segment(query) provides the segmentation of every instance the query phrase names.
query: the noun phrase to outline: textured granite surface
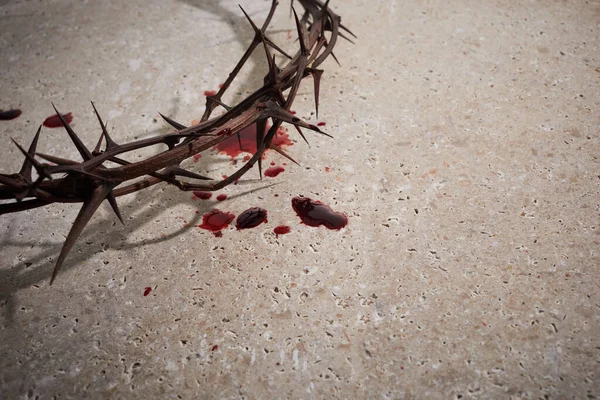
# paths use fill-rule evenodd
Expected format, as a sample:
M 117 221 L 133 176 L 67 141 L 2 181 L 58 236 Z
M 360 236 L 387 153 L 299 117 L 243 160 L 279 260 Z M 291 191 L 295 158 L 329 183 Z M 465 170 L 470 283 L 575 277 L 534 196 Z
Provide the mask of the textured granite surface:
M 289 130 L 293 145 L 286 148 L 303 166 L 286 165 L 282 174 L 259 181 L 253 170 L 246 181 L 221 191 L 230 197 L 224 201 L 191 199 L 191 195 L 163 185 L 120 199 L 127 226 L 120 226 L 108 207 L 102 207 L 80 238 L 54 285 L 48 285 L 54 261 L 78 209 L 77 205 L 54 205 L 20 214 L 0 216 L 0 391 L 3 398 L 470 398 L 597 398 L 600 394 L 600 133 L 600 4 L 596 1 L 332 1 L 332 6 L 359 38 L 354 45 L 341 42 L 335 53 L 343 66 L 327 61 L 322 85 L 320 119 L 334 139 L 310 135 L 311 148 Z M 27 145 L 41 122 L 52 113 L 51 101 L 63 112 L 73 112 L 73 128 L 93 147 L 99 131 L 88 101 L 93 99 L 119 143 L 170 131 L 158 118 L 158 110 L 186 124 L 202 115 L 205 91 L 219 87 L 253 35 L 235 1 L 137 0 L 127 2 L 51 0 L 46 2 L 1 0 L 0 5 L 0 108 L 21 107 L 24 115 L 11 122 L 0 121 L 1 172 L 16 172 L 22 159 L 9 137 Z M 197 227 L 202 215 L 214 207 L 237 214 L 254 205 L 267 209 L 269 222 L 251 230 L 226 229 L 219 238 Z M 348 226 L 339 232 L 302 225 L 290 206 L 292 196 L 313 197 L 350 216 Z M 39 151 L 74 158 L 78 155 L 61 129 L 43 129 Z M 265 60 L 258 53 L 228 101 L 239 100 L 263 78 Z M 228 157 L 216 155 L 185 164 L 200 172 L 220 176 L 236 169 Z M 283 0 L 270 35 L 289 50 L 297 45 L 286 33 L 293 25 Z M 295 105 L 298 115 L 314 122 L 311 85 L 306 84 Z M 243 7 L 260 22 L 270 2 L 241 0 Z M 290 225 L 291 233 L 275 237 L 274 226 Z M 285 159 L 270 153 L 266 160 L 281 166 Z

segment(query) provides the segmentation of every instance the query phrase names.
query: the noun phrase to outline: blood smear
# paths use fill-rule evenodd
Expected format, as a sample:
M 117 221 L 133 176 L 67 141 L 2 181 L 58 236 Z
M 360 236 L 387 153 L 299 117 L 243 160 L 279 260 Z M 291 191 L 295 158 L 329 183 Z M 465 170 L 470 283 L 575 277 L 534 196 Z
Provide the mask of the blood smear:
M 256 142 L 256 124 L 253 124 L 239 131 L 240 138 L 238 141 L 238 135 L 234 134 L 213 147 L 220 154 L 227 155 L 234 158 L 243 153 L 248 153 L 253 154 L 257 151 Z M 293 143 L 286 132 L 282 128 L 279 128 L 271 143 L 278 147 L 283 148 L 293 145 Z M 267 131 L 269 128 L 267 125 Z
M 317 126 L 326 126 L 326 122 L 319 122 L 318 121 Z
M 303 223 L 309 226 L 317 227 L 322 225 L 329 229 L 335 230 L 339 230 L 347 225 L 348 219 L 346 215 L 342 213 L 332 211 L 330 207 L 320 202 L 309 198 L 296 197 L 292 199 L 292 206 L 297 215 L 300 217 Z
M 273 231 L 276 235 L 277 238 L 280 235 L 286 234 L 290 232 L 291 230 L 292 229 L 288 226 L 281 225 L 274 228 Z
M 211 192 L 199 191 L 193 191 L 194 196 L 195 196 L 200 199 L 205 200 L 207 200 L 211 198 L 212 197 L 212 193 Z
M 44 126 L 50 128 L 54 128 L 61 127 L 63 126 L 57 113 L 54 115 L 49 117 L 44 120 L 43 125 Z M 71 124 L 73 117 L 71 112 L 62 115 L 63 118 L 67 124 Z
M 271 167 L 267 169 L 264 173 L 265 176 L 270 177 L 275 177 L 280 174 L 280 173 L 285 171 L 285 169 L 284 168 L 280 166 L 275 166 L 277 167 Z
M 150 295 L 149 294 L 152 290 L 152 288 L 150 287 L 145 287 L 143 295 L 146 296 Z
M 234 219 L 235 215 L 228 212 L 223 212 L 217 209 L 214 209 L 207 213 L 208 214 L 203 215 L 202 224 L 198 225 L 198 227 L 213 232 L 215 236 L 219 237 L 223 234 L 220 231 L 228 226 Z
M 0 109 L 0 120 L 11 120 L 15 119 L 21 115 L 22 111 L 19 109 L 10 109 L 12 110 L 2 111 Z
M 267 211 L 259 207 L 255 207 L 247 210 L 240 214 L 237 218 L 236 223 L 236 227 L 238 230 L 245 229 L 253 228 L 263 223 L 264 222 L 268 222 L 267 217 Z

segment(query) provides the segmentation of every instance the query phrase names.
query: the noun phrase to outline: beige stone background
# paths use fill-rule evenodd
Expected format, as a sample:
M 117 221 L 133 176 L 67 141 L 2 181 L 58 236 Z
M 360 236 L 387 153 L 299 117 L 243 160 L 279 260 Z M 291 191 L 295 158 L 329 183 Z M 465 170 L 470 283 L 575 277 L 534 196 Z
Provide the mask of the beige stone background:
M 342 65 L 326 62 L 319 119 L 335 140 L 310 134 L 311 148 L 296 136 L 288 150 L 303 166 L 288 165 L 280 176 L 259 181 L 254 170 L 239 185 L 227 187 L 228 201 L 200 201 L 171 187 L 159 186 L 119 199 L 127 226 L 121 226 L 108 207 L 102 207 L 83 233 L 53 286 L 48 286 L 52 267 L 79 207 L 65 204 L 0 217 L 0 398 L 387 398 L 531 398 L 597 398 L 600 394 L 600 227 L 599 109 L 600 95 L 600 3 L 596 1 L 350 1 L 332 1 L 332 6 L 358 37 L 355 45 L 342 41 L 335 52 Z M 0 108 L 21 107 L 25 113 L 13 122 L 0 122 L 1 171 L 17 172 L 22 159 L 9 137 L 27 146 L 39 124 L 52 113 L 50 102 L 74 116 L 73 127 L 91 147 L 100 133 L 88 101 L 94 100 L 118 143 L 170 131 L 158 118 L 158 110 L 186 124 L 203 114 L 204 90 L 217 89 L 244 50 L 253 35 L 235 1 L 184 0 L 119 2 L 54 0 L 44 2 L 1 0 L 0 5 Z M 226 230 L 220 239 L 197 227 L 200 216 L 214 207 L 237 214 L 254 205 L 269 210 L 269 223 L 247 231 Z M 350 216 L 348 226 L 339 232 L 302 226 L 289 201 L 298 194 L 317 199 Z M 77 152 L 61 129 L 43 129 L 39 151 L 77 159 Z M 283 0 L 269 35 L 288 50 L 297 45 L 286 36 L 292 26 L 288 2 Z M 259 52 L 228 99 L 238 100 L 263 78 L 264 60 Z M 228 158 L 217 156 L 186 165 L 217 177 L 235 170 Z M 313 122 L 312 84 L 306 84 L 294 107 L 298 115 Z M 239 1 L 258 22 L 267 14 L 269 1 Z M 276 238 L 271 229 L 278 224 L 289 224 L 293 232 Z M 284 162 L 277 154 L 270 154 L 267 161 Z M 144 287 L 154 289 L 144 298 Z

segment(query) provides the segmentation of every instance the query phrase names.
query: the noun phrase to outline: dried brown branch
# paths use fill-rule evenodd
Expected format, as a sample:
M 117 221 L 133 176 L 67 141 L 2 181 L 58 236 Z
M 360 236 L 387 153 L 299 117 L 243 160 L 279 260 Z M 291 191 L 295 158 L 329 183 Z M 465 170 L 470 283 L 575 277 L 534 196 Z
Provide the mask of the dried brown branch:
M 340 18 L 324 3 L 318 0 L 298 0 L 305 12 L 299 18 L 292 4 L 299 49 L 294 56 L 287 55 L 265 34 L 279 1 L 273 0 L 268 15 L 260 29 L 242 9 L 254 32 L 253 41 L 217 93 L 207 97 L 205 110 L 200 123 L 188 128 L 164 116 L 164 120 L 177 130 L 173 133 L 118 145 L 110 136 L 93 102 L 92 106 L 100 126 L 101 133 L 95 149 L 90 151 L 55 108 L 67 133 L 84 161 L 78 162 L 36 152 L 41 126 L 27 150 L 13 140 L 25 159 L 19 172 L 14 174 L 0 174 L 0 200 L 7 200 L 0 205 L 0 214 L 14 213 L 55 203 L 79 202 L 84 203 L 69 232 L 55 265 L 52 282 L 80 234 L 102 202 L 107 200 L 118 218 L 123 221 L 116 201 L 117 197 L 132 193 L 162 182 L 176 186 L 181 190 L 218 190 L 240 178 L 258 162 L 259 168 L 263 152 L 270 147 L 295 162 L 287 153 L 272 144 L 273 138 L 282 123 L 293 124 L 305 141 L 301 127 L 323 134 L 319 128 L 294 116 L 290 110 L 302 80 L 310 75 L 314 83 L 315 107 L 318 115 L 320 81 L 323 71 L 317 68 L 330 55 L 335 58 L 332 51 L 339 36 L 346 38 L 339 30 L 355 36 L 340 23 Z M 196 154 L 207 150 L 253 124 L 257 125 L 256 134 L 257 151 L 241 168 L 223 180 L 215 181 L 179 167 L 182 161 Z M 251 55 L 258 47 L 262 47 L 269 67 L 264 84 L 245 99 L 231 108 L 222 103 L 222 97 Z M 168 149 L 139 162 L 128 162 L 119 156 L 127 153 L 156 145 L 166 145 Z M 284 66 L 277 66 L 273 50 L 283 55 L 290 60 Z M 211 118 L 212 113 L 219 105 L 227 110 L 222 116 Z M 56 165 L 41 163 L 36 157 L 50 162 Z M 108 161 L 119 166 L 115 167 L 104 166 Z M 267 119 L 271 119 L 271 127 L 266 131 Z M 32 177 L 33 168 L 37 173 L 36 179 Z

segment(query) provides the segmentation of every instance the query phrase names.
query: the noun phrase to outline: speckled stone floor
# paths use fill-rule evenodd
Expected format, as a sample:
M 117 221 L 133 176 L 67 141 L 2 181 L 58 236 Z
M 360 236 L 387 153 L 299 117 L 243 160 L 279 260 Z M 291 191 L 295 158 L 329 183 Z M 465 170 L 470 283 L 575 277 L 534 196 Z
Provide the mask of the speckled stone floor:
M 54 285 L 48 286 L 52 268 L 78 207 L 58 204 L 24 213 L 1 216 L 0 295 L 0 390 L 2 398 L 390 398 L 466 399 L 473 398 L 597 398 L 600 394 L 600 143 L 600 3 L 596 1 L 331 1 L 331 5 L 358 37 L 355 45 L 341 42 L 335 52 L 341 64 L 325 63 L 319 120 L 335 139 L 310 135 L 311 148 L 289 130 L 292 145 L 286 148 L 303 166 L 285 165 L 282 174 L 259 181 L 254 170 L 245 182 L 225 188 L 226 201 L 197 199 L 162 185 L 119 200 L 127 225 L 120 226 L 108 207 L 101 208 L 76 245 Z M 93 100 L 107 121 L 115 140 L 122 142 L 169 131 L 158 118 L 159 111 L 188 124 L 202 115 L 205 91 L 218 88 L 253 36 L 235 1 L 137 0 L 126 2 L 54 0 L 46 2 L 1 0 L 0 5 L 0 108 L 21 108 L 24 114 L 12 121 L 0 121 L 1 172 L 16 172 L 22 159 L 9 137 L 27 145 L 41 122 L 53 113 L 50 102 L 73 115 L 73 127 L 91 147 L 99 133 L 89 101 Z M 197 227 L 203 214 L 215 207 L 236 214 L 256 205 L 269 211 L 268 223 L 248 230 L 225 229 L 221 238 Z M 349 217 L 348 226 L 339 231 L 303 226 L 291 207 L 291 198 L 301 195 L 319 200 Z M 44 128 L 39 151 L 74 158 L 78 155 L 62 130 Z M 214 154 L 185 164 L 203 174 L 229 174 L 236 168 L 227 156 Z M 265 64 L 259 53 L 245 71 L 232 99 L 240 98 L 262 80 Z M 298 45 L 286 35 L 293 24 L 283 0 L 270 35 L 289 50 Z M 313 122 L 312 86 L 305 85 L 294 107 L 298 115 Z M 267 14 L 269 2 L 240 0 L 244 8 L 259 21 Z M 286 160 L 273 152 L 266 159 L 281 167 Z M 276 236 L 273 227 L 290 225 L 291 233 Z

